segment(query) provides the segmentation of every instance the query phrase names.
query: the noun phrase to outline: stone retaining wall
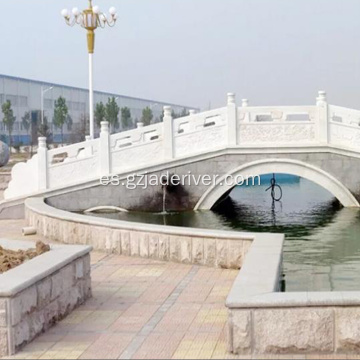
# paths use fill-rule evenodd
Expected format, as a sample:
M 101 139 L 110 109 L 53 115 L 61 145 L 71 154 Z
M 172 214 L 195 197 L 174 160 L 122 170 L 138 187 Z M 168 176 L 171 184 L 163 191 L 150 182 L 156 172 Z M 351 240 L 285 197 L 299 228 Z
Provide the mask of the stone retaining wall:
M 33 198 L 26 201 L 26 219 L 28 224 L 35 227 L 40 234 L 48 238 L 71 244 L 89 244 L 95 249 L 130 256 L 137 256 L 167 261 L 196 264 L 216 267 L 237 269 L 241 268 L 244 258 L 250 247 L 254 237 L 253 235 L 234 232 L 185 228 L 147 224 L 141 224 L 75 214 L 56 209 L 45 204 L 41 198 Z
M 359 329 L 360 317 L 360 306 L 345 307 L 341 306 L 311 306 L 305 307 L 280 308 L 272 309 L 232 310 L 229 317 L 229 328 L 232 332 L 229 350 L 236 354 L 287 354 L 322 353 L 326 354 L 337 353 L 360 353 L 360 333 Z
M 265 354 L 269 356 L 276 354 L 304 354 L 308 353 L 325 354 L 337 354 L 360 353 L 360 292 L 353 291 L 335 292 L 280 292 L 279 284 L 281 279 L 283 237 L 278 236 L 269 241 L 258 234 L 253 244 L 227 298 L 226 303 L 228 310 L 228 351 L 238 355 L 252 357 Z
M 90 259 L 89 252 L 79 257 L 75 254 L 70 254 L 67 248 L 66 253 L 70 262 L 63 266 L 56 266 L 56 261 L 51 260 L 51 256 L 62 256 L 61 251 L 51 255 L 52 249 L 46 256 L 55 267 L 43 271 L 42 267 L 46 260 L 41 261 L 41 255 L 19 266 L 0 275 L 0 356 L 12 355 L 21 347 L 71 312 L 74 308 L 91 296 Z M 22 283 L 19 285 L 19 278 Z

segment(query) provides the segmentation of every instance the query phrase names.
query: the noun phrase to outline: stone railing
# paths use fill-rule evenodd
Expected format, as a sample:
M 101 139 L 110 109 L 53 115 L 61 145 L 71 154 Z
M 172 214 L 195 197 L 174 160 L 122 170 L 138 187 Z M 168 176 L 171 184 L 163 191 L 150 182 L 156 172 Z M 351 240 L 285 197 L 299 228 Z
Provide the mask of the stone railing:
M 234 94 L 229 93 L 226 107 L 197 114 L 193 112 L 184 118 L 172 119 L 171 107 L 164 107 L 164 122 L 143 127 L 139 123 L 137 129 L 110 135 L 108 123 L 102 122 L 100 138 L 54 149 L 48 150 L 44 138 L 39 138 L 38 153 L 26 163 L 17 164 L 12 170 L 12 179 L 4 195 L 5 199 L 13 199 L 19 197 L 65 187 L 99 179 L 101 175 L 118 174 L 131 171 L 138 171 L 149 165 L 163 164 L 178 159 L 209 153 L 218 149 L 235 148 L 267 148 L 272 149 L 280 147 L 297 148 L 333 146 L 353 151 L 360 152 L 360 111 L 328 105 L 325 92 L 319 92 L 315 106 L 250 107 L 247 100 L 242 100 L 242 107 L 237 107 Z
M 320 134 L 320 130 L 317 126 L 318 122 L 317 120 L 318 110 L 317 106 L 310 106 L 308 107 L 247 107 L 239 108 L 238 113 L 239 122 L 238 123 L 238 143 L 244 146 L 272 146 L 275 144 L 281 145 L 296 146 L 313 145 L 319 143 Z
M 360 144 L 360 111 L 331 105 L 329 107 L 329 143 L 335 146 L 348 148 L 352 149 L 359 150 Z

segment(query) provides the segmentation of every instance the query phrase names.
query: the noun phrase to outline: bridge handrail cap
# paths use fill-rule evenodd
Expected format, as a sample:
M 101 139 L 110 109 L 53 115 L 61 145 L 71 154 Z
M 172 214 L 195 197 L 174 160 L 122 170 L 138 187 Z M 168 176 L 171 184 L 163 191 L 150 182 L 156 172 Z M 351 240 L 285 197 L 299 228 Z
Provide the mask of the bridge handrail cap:
M 235 93 L 230 92 L 228 93 L 227 94 L 227 98 L 228 104 L 235 104 Z

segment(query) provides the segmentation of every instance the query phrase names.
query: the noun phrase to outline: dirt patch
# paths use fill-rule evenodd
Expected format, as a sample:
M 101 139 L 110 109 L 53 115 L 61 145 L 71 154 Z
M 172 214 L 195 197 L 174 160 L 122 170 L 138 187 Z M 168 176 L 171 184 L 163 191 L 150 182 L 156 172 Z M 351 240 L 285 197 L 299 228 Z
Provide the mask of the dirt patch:
M 17 266 L 29 260 L 50 250 L 50 246 L 40 241 L 36 241 L 36 249 L 21 250 L 17 250 L 17 251 L 5 249 L 0 246 L 0 274 Z

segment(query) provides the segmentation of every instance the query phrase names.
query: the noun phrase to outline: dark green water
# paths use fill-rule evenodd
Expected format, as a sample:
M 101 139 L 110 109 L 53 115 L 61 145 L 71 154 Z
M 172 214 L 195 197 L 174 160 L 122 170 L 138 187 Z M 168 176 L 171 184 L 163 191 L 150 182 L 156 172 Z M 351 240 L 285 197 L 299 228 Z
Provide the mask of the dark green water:
M 360 290 L 360 211 L 355 209 L 345 209 L 338 206 L 331 194 L 322 188 L 304 179 L 294 178 L 278 179 L 283 191 L 282 201 L 272 205 L 270 193 L 264 191 L 268 186 L 268 178 L 262 186 L 236 187 L 231 194 L 231 198 L 221 204 L 213 211 L 191 212 L 164 215 L 156 214 L 132 213 L 100 214 L 95 216 L 103 216 L 125 220 L 178 226 L 258 232 L 273 232 L 284 233 L 286 237 L 284 248 L 284 260 L 283 265 L 286 284 L 286 291 L 317 291 Z

